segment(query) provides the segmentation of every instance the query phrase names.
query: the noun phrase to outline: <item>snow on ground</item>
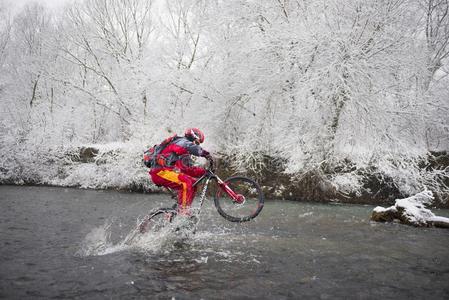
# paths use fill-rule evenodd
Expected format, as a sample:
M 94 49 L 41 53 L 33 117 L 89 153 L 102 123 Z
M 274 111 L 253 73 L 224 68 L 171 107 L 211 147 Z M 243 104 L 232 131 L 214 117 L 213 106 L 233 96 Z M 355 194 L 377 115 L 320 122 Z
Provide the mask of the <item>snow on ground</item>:
M 434 199 L 432 192 L 427 190 L 410 197 L 402 199 L 397 199 L 394 206 L 386 208 L 379 206 L 373 209 L 372 220 L 377 221 L 391 221 L 396 219 L 405 224 L 416 226 L 431 226 L 433 225 L 441 227 L 449 227 L 449 218 L 435 216 L 429 209 L 425 208 L 426 205 L 430 205 Z
M 78 145 L 67 145 L 55 147 L 42 147 L 37 149 L 27 145 L 17 151 L 5 151 L 5 155 L 0 160 L 0 183 L 13 184 L 44 184 L 62 186 L 103 189 L 111 189 L 156 190 L 148 176 L 148 169 L 142 164 L 142 157 L 144 149 L 141 145 L 130 143 L 112 143 L 114 144 L 82 146 Z M 83 148 L 94 149 L 98 153 L 83 157 L 80 153 Z

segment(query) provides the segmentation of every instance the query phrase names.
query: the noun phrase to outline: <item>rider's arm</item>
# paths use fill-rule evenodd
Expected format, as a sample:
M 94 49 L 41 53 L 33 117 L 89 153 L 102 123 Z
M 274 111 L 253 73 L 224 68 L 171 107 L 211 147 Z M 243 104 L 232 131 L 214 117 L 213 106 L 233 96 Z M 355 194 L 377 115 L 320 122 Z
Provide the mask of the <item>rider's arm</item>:
M 209 152 L 205 150 L 201 147 L 192 142 L 188 141 L 185 146 L 186 150 L 191 154 L 195 156 L 198 156 L 205 157 L 209 155 Z

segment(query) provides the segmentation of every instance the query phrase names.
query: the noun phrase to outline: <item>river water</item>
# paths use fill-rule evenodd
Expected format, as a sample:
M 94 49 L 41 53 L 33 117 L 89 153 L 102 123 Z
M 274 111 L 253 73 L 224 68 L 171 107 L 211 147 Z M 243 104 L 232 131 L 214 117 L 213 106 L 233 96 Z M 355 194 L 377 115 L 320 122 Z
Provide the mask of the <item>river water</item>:
M 260 216 L 248 224 L 234 224 L 226 221 L 216 212 L 212 201 L 207 201 L 203 209 L 197 234 L 189 236 L 169 232 L 154 236 L 147 236 L 126 247 L 122 241 L 136 224 L 136 219 L 154 207 L 171 205 L 173 201 L 165 195 L 151 195 L 46 187 L 0 186 L 0 298 L 17 299 L 57 298 L 122 299 L 293 299 L 304 298 L 327 299 L 449 299 L 449 230 L 433 228 L 415 228 L 397 224 L 379 224 L 368 221 L 373 206 L 319 204 L 283 201 L 268 201 Z M 449 216 L 449 210 L 433 211 L 438 215 Z

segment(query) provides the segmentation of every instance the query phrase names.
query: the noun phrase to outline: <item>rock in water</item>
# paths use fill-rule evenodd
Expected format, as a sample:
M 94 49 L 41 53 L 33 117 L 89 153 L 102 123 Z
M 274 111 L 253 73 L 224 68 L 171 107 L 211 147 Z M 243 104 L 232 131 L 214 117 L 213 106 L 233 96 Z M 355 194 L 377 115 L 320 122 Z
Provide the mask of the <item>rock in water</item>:
M 384 208 L 384 207 L 379 206 L 375 208 L 374 209 L 372 213 L 371 220 L 378 222 L 393 222 L 396 217 L 397 211 L 394 205 L 388 208 Z
M 397 199 L 394 206 L 384 208 L 379 206 L 375 208 L 372 213 L 371 220 L 379 222 L 390 222 L 397 220 L 404 224 L 420 227 L 425 227 L 434 226 L 438 227 L 449 228 L 449 218 L 435 216 L 429 209 L 425 208 L 425 205 L 430 205 L 434 199 L 433 195 L 431 191 L 424 191 L 422 192 L 410 197 L 402 199 Z

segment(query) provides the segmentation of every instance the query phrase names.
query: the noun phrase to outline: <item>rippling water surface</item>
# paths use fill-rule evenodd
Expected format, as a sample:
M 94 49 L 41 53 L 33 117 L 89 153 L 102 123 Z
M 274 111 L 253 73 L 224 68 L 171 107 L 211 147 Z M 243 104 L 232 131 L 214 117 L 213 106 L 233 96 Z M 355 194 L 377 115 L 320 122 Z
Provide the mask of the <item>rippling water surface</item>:
M 449 230 L 433 228 L 416 228 L 395 224 L 377 224 L 369 222 L 372 206 L 315 204 L 284 201 L 268 201 L 260 216 L 253 222 L 245 224 L 232 224 L 220 217 L 210 200 L 205 204 L 197 233 L 179 235 L 170 231 L 156 235 L 143 236 L 128 246 L 122 242 L 134 227 L 137 219 L 152 208 L 171 205 L 173 200 L 164 195 L 149 195 L 59 188 L 0 186 L 0 297 L 13 299 L 60 298 L 118 299 L 129 298 L 154 299 L 216 299 L 229 298 L 280 299 L 300 298 L 331 299 L 449 299 Z M 436 214 L 449 216 L 448 210 L 439 210 Z

